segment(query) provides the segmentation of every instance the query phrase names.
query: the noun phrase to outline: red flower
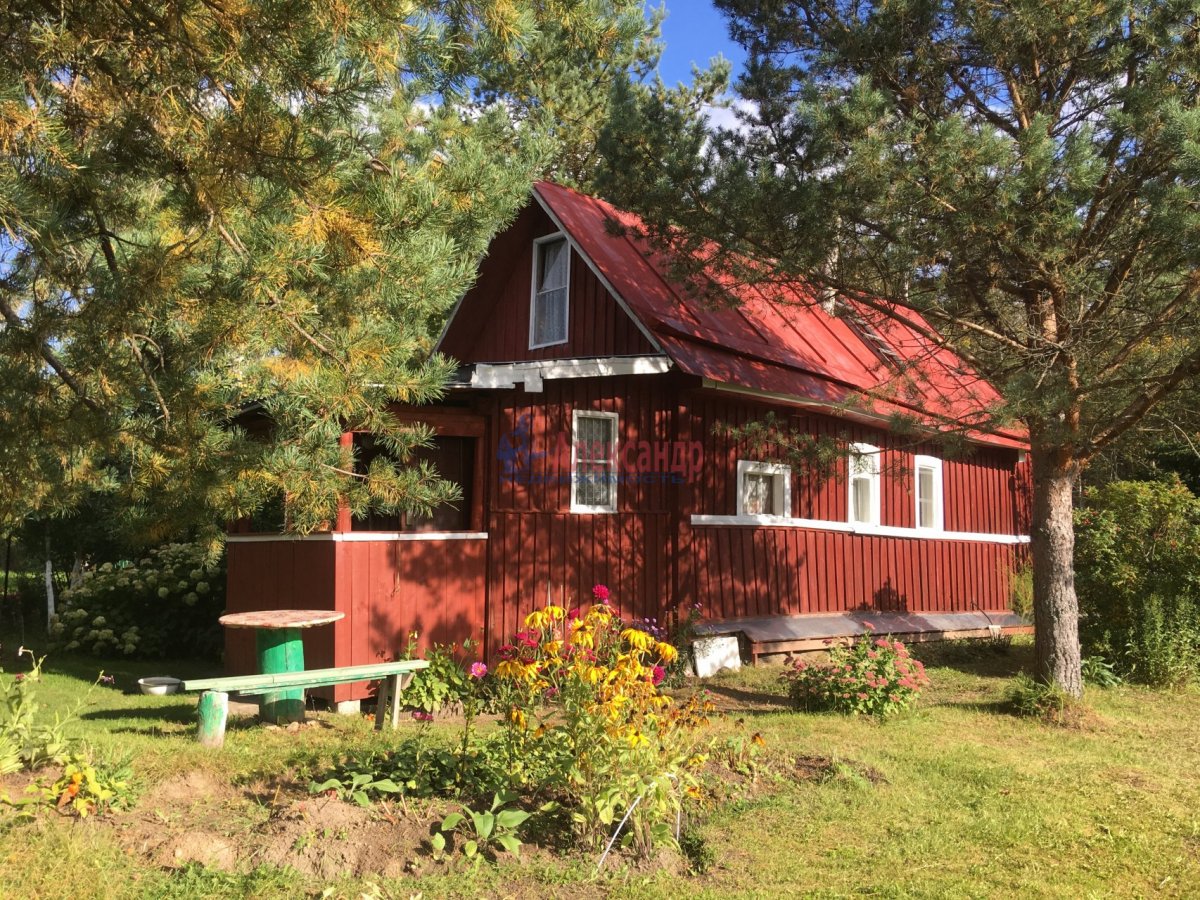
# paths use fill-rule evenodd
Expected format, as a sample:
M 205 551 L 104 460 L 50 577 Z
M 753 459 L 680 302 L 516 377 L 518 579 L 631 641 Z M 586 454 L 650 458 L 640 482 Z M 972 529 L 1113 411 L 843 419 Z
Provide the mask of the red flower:
M 610 592 L 606 585 L 598 584 L 592 588 L 592 594 L 596 601 L 607 604 L 609 602 Z
M 655 665 L 653 668 L 651 677 L 652 683 L 656 686 L 662 683 L 666 673 L 664 668 L 659 665 Z

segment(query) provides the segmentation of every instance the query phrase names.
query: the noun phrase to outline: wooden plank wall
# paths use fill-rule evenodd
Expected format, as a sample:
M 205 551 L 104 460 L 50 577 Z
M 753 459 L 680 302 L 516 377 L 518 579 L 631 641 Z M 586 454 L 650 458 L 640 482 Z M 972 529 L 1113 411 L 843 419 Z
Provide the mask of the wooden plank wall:
M 621 377 L 546 382 L 543 393 L 508 392 L 495 398 L 491 412 L 500 441 L 526 416 L 532 434 L 531 449 L 535 457 L 527 466 L 532 478 L 508 477 L 494 458 L 489 480 L 491 502 L 488 528 L 490 540 L 488 629 L 493 648 L 521 627 L 525 614 L 546 600 L 548 583 L 555 602 L 590 603 L 592 586 L 606 583 L 622 615 L 658 617 L 670 598 L 674 508 L 670 484 L 625 482 L 618 486 L 618 512 L 610 514 L 571 514 L 569 456 L 557 456 L 561 438 L 569 441 L 573 409 L 618 412 L 621 442 L 672 442 L 675 432 L 674 383 L 671 378 Z
M 865 609 L 912 612 L 1002 610 L 1009 608 L 1009 576 L 1019 551 L 1016 546 L 990 543 L 866 536 L 802 528 L 695 526 L 690 550 L 695 560 L 697 594 L 706 618 L 716 619 L 758 615 L 824 613 Z
M 251 542 L 230 542 L 227 546 L 227 612 L 237 612 L 277 609 L 336 609 L 335 584 L 335 544 L 329 541 L 286 540 Z M 257 674 L 257 660 L 254 633 L 247 629 L 225 629 L 226 673 L 232 675 Z M 329 667 L 341 663 L 334 655 L 335 625 L 303 630 L 306 668 Z
M 336 543 L 336 588 L 338 607 L 347 617 L 335 626 L 338 665 L 360 665 L 401 658 L 412 632 L 418 632 L 418 647 L 423 651 L 435 644 L 449 645 L 483 637 L 487 539 L 348 541 Z M 335 700 L 360 699 L 366 696 L 365 684 L 335 686 Z
M 487 539 L 477 538 L 460 540 L 380 541 L 295 541 L 233 542 L 228 545 L 228 611 L 289 608 L 334 609 L 345 612 L 345 618 L 331 626 L 304 630 L 306 668 L 357 665 L 398 658 L 406 648 L 410 632 L 417 631 L 422 650 L 434 643 L 449 644 L 483 636 Z M 230 674 L 249 674 L 257 671 L 253 632 L 232 628 L 226 632 L 226 671 Z M 311 693 L 328 700 L 364 699 L 368 694 L 366 683 L 318 688 Z
M 684 551 L 690 553 L 690 582 L 683 587 L 705 604 L 705 616 L 718 618 L 754 615 L 820 613 L 866 608 L 917 611 L 1003 610 L 1009 606 L 1009 574 L 1022 550 L 1012 544 L 871 536 L 803 528 L 732 526 L 693 526 Z M 696 435 L 705 435 L 706 453 L 701 481 L 688 487 L 684 506 L 692 513 L 732 516 L 736 511 L 736 460 L 764 458 L 764 454 L 713 431 L 719 423 L 743 425 L 772 411 L 802 430 L 882 447 L 881 521 L 884 525 L 913 528 L 915 518 L 912 466 L 914 454 L 938 455 L 936 448 L 845 421 L 696 392 L 688 400 Z M 1021 521 L 1016 452 L 981 447 L 967 456 L 943 461 L 946 530 L 1011 535 Z M 846 462 L 839 462 L 834 478 L 798 478 L 793 482 L 792 515 L 801 518 L 847 521 Z
M 502 235 L 493 245 L 475 286 L 468 292 L 442 345 L 442 351 L 464 363 L 636 355 L 652 354 L 657 352 L 578 254 L 572 251 L 570 262 L 570 292 L 567 343 L 529 350 L 529 338 L 533 243 L 535 238 L 556 232 L 556 227 L 536 204 L 522 212 L 515 227 Z

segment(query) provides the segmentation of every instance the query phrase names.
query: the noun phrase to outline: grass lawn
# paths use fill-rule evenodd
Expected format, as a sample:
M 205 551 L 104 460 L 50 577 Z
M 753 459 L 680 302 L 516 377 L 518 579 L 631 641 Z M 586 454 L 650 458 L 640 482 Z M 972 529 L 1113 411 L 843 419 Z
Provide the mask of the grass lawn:
M 47 812 L 23 822 L 0 810 L 0 897 L 267 897 L 618 896 L 1000 896 L 1197 896 L 1200 884 L 1200 692 L 1158 692 L 1132 687 L 1088 691 L 1089 714 L 1075 727 L 1052 726 L 1009 715 L 1004 698 L 1012 675 L 1029 662 L 1028 644 L 1003 653 L 951 646 L 926 652 L 932 685 L 915 711 L 885 723 L 792 712 L 782 703 L 774 667 L 721 676 L 708 683 L 727 715 L 712 726 L 719 739 L 739 726 L 762 732 L 772 764 L 753 779 L 729 779 L 696 821 L 711 862 L 704 874 L 686 875 L 622 861 L 596 876 L 593 856 L 558 856 L 534 848 L 522 859 L 470 871 L 431 862 L 417 845 L 438 810 L 416 805 L 369 810 L 308 797 L 302 788 L 344 750 L 395 739 L 374 734 L 366 718 L 326 716 L 298 733 L 256 727 L 231 729 L 223 751 L 206 751 L 194 742 L 194 696 L 151 698 L 121 692 L 143 674 L 196 675 L 203 665 L 138 665 L 79 659 L 53 661 L 40 696 L 51 708 L 75 703 L 102 666 L 117 676 L 116 688 L 98 687 L 72 730 L 104 757 L 131 756 L 137 798 L 131 808 L 97 820 L 75 821 Z M 232 871 L 186 863 L 195 840 L 207 840 Z M 788 777 L 798 758 L 834 761 L 819 777 Z M 411 860 L 388 859 L 385 844 L 407 833 Z M 25 782 L 14 776 L 6 782 L 11 794 Z

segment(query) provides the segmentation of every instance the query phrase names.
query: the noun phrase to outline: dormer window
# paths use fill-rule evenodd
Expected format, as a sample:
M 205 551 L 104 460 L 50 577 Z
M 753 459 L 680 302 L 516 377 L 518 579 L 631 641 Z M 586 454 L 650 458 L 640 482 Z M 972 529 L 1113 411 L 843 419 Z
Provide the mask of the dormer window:
M 534 262 L 530 316 L 530 349 L 534 349 L 564 343 L 568 340 L 568 294 L 570 249 L 566 239 L 561 233 L 537 239 L 534 246 Z

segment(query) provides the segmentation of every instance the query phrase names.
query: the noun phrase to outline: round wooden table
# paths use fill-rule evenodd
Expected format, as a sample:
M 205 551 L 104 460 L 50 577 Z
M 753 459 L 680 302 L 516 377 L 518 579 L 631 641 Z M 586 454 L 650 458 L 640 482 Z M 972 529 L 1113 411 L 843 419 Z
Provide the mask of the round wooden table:
M 222 615 L 218 621 L 225 627 L 255 629 L 259 673 L 266 674 L 303 671 L 305 667 L 301 629 L 332 623 L 344 618 L 345 613 L 328 610 L 263 610 Z M 304 714 L 304 692 L 301 688 L 284 690 L 263 695 L 260 701 L 260 717 L 271 723 L 302 721 Z

